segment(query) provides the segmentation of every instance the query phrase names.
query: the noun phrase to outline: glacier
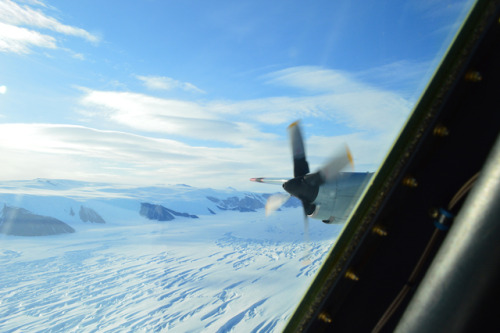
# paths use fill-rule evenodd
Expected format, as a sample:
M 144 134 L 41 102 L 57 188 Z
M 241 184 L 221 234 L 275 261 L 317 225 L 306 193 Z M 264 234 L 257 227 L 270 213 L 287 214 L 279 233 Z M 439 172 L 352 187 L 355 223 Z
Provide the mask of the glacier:
M 302 208 L 294 202 L 266 219 L 262 208 L 268 194 L 244 192 L 231 189 L 202 189 L 181 185 L 142 187 L 60 180 L 37 179 L 30 181 L 8 181 L 0 184 L 0 206 L 15 207 L 63 221 L 74 229 L 74 233 L 31 237 L 0 234 L 0 264 L 2 268 L 0 283 L 0 331 L 61 332 L 101 331 L 106 332 L 201 332 L 278 332 L 283 329 L 341 231 L 342 225 L 325 225 L 319 221 L 310 221 L 309 240 L 305 241 Z M 178 214 L 168 221 L 159 221 L 140 214 L 142 202 L 163 207 Z M 82 207 L 93 216 L 97 214 L 105 223 L 83 222 L 78 213 Z

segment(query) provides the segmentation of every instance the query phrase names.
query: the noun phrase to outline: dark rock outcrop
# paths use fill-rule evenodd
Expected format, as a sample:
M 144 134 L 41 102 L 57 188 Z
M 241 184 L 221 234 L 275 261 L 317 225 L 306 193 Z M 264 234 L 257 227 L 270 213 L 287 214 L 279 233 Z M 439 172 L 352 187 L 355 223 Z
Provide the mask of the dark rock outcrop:
M 199 218 L 198 216 L 186 213 L 183 213 L 177 212 L 173 210 L 166 208 L 167 211 L 175 216 L 185 217 L 192 218 L 196 219 Z
M 145 217 L 151 220 L 165 221 L 169 221 L 174 219 L 175 217 L 171 214 L 168 212 L 166 208 L 160 205 L 151 204 L 147 203 L 141 203 L 140 215 Z
M 52 217 L 43 216 L 34 214 L 23 208 L 11 207 L 4 205 L 0 219 L 0 233 L 18 236 L 39 236 L 54 235 L 68 233 L 74 233 L 75 231 L 72 227 L 61 221 Z
M 217 198 L 211 196 L 207 196 L 206 198 L 211 201 L 215 203 L 217 203 L 221 202 L 221 200 Z
M 79 211 L 79 215 L 80 219 L 84 222 L 99 223 L 105 223 L 105 221 L 99 214 L 89 207 L 81 206 Z
M 170 221 L 176 218 L 174 216 L 193 218 L 198 218 L 198 216 L 185 213 L 180 213 L 173 210 L 167 208 L 161 205 L 146 203 L 141 203 L 140 215 L 145 217 L 151 220 L 164 221 Z

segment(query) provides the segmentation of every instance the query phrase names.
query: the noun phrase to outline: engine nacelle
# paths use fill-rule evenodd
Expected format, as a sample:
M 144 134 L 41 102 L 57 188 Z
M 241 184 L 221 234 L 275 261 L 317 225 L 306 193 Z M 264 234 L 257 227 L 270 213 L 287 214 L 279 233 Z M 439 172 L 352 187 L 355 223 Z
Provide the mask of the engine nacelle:
M 319 219 L 326 223 L 341 224 L 346 222 L 351 211 L 363 192 L 373 173 L 342 173 L 333 180 L 320 186 L 318 193 L 315 199 L 312 203 L 315 207 L 313 213 L 309 215 L 312 218 Z

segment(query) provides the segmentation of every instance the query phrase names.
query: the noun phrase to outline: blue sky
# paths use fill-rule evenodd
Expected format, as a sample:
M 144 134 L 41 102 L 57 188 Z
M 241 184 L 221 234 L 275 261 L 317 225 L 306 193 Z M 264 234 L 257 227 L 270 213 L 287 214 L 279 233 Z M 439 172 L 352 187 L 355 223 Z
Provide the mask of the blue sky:
M 291 175 L 291 160 L 286 128 L 289 123 L 301 118 L 306 138 L 306 149 L 313 170 L 347 142 L 354 154 L 357 171 L 375 171 L 387 152 L 471 5 L 471 1 L 385 1 L 372 4 L 353 1 L 317 1 L 306 6 L 300 1 L 162 1 L 158 0 L 86 1 L 0 0 L 0 153 L 3 157 L 0 179 L 62 178 L 140 184 L 164 184 L 185 183 L 189 185 L 264 190 L 247 181 L 249 177 Z

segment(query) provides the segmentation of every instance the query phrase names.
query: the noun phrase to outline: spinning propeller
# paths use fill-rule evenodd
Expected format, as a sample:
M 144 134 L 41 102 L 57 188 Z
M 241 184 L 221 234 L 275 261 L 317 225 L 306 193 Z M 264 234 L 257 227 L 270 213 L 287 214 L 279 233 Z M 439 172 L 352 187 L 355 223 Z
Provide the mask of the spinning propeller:
M 251 178 L 250 181 L 272 184 L 281 184 L 287 193 L 282 193 L 273 195 L 268 198 L 266 205 L 266 217 L 278 209 L 292 196 L 296 197 L 301 200 L 304 212 L 304 219 L 305 237 L 308 238 L 308 216 L 314 213 L 318 207 L 314 203 L 319 191 L 320 186 L 335 179 L 339 174 L 341 170 L 349 164 L 353 164 L 352 156 L 346 145 L 345 152 L 334 156 L 323 166 L 316 172 L 310 173 L 309 166 L 306 158 L 303 140 L 298 120 L 289 126 L 288 129 L 293 154 L 294 172 L 294 178 L 290 179 L 276 178 Z

